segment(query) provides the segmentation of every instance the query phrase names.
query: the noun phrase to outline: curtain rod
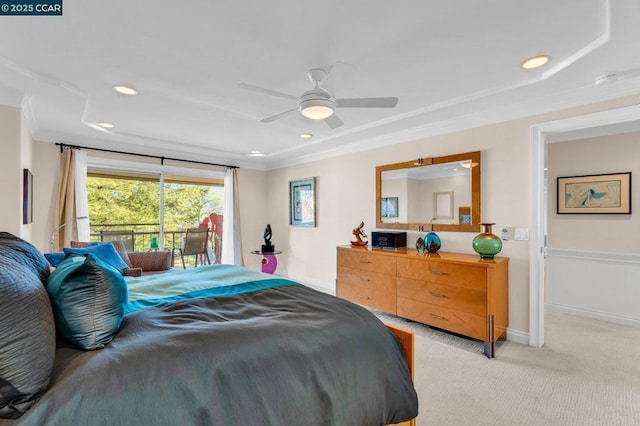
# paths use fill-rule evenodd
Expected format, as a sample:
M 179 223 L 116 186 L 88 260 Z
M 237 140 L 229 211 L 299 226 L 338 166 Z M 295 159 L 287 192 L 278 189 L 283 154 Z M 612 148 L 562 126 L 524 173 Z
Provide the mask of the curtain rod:
M 162 166 L 166 160 L 191 163 L 205 165 L 224 167 L 232 169 L 238 169 L 239 166 L 230 165 L 189 160 L 168 157 L 145 154 L 135 153 L 113 150 L 98 148 L 80 146 L 56 142 L 55 145 L 60 146 L 60 152 L 62 153 L 65 147 L 76 149 L 81 149 L 120 154 L 151 158 L 159 159 Z

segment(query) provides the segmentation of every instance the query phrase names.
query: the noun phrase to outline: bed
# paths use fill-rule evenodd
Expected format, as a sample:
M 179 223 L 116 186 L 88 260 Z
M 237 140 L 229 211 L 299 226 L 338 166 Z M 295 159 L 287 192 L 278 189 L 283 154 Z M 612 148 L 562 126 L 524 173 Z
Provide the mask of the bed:
M 147 425 L 380 425 L 407 422 L 417 416 L 418 402 L 412 381 L 412 334 L 387 327 L 365 308 L 294 282 L 232 265 L 209 265 L 160 275 L 127 279 L 128 299 L 123 320 L 115 337 L 101 349 L 85 351 L 58 337 L 48 388 L 24 414 L 16 419 L 1 419 L 0 425 Z

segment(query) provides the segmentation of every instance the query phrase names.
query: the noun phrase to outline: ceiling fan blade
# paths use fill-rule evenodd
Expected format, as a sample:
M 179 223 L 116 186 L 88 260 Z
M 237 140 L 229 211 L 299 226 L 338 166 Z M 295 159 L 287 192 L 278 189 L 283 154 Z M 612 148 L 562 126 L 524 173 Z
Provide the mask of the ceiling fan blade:
M 238 87 L 249 90 L 265 94 L 283 98 L 298 101 L 299 97 L 280 92 L 254 85 L 247 83 L 238 83 Z
M 336 99 L 336 107 L 350 107 L 373 108 L 392 108 L 396 106 L 398 102 L 398 97 L 380 97 L 378 98 L 358 98 L 340 99 Z
M 331 128 L 334 129 L 343 125 L 344 123 L 335 113 L 330 116 L 324 120 L 327 125 Z
M 298 108 L 294 108 L 294 109 L 289 110 L 261 120 L 259 121 L 269 123 L 267 122 L 272 122 L 289 114 L 295 111 L 298 111 Z

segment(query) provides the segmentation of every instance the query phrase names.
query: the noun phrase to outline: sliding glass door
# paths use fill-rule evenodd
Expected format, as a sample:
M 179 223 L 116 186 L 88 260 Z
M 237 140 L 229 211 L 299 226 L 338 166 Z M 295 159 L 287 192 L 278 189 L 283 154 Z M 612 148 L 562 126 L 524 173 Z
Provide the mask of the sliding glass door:
M 209 228 L 209 257 L 211 261 L 219 263 L 222 243 L 222 225 L 224 206 L 224 194 L 223 179 L 183 176 L 175 174 L 153 173 L 143 173 L 89 168 L 87 182 L 92 241 L 123 240 L 129 251 L 168 250 L 174 251 L 182 246 L 185 233 L 188 228 L 201 227 Z

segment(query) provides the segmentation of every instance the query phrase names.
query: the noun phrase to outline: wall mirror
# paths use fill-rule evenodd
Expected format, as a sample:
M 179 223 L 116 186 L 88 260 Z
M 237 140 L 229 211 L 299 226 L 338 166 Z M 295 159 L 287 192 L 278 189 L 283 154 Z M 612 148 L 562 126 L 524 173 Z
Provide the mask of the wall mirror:
M 387 229 L 426 231 L 430 230 L 438 231 L 480 232 L 480 172 L 481 164 L 479 151 L 430 158 L 422 158 L 406 162 L 384 165 L 376 167 L 376 228 Z M 383 201 L 397 198 L 396 216 L 383 215 Z

